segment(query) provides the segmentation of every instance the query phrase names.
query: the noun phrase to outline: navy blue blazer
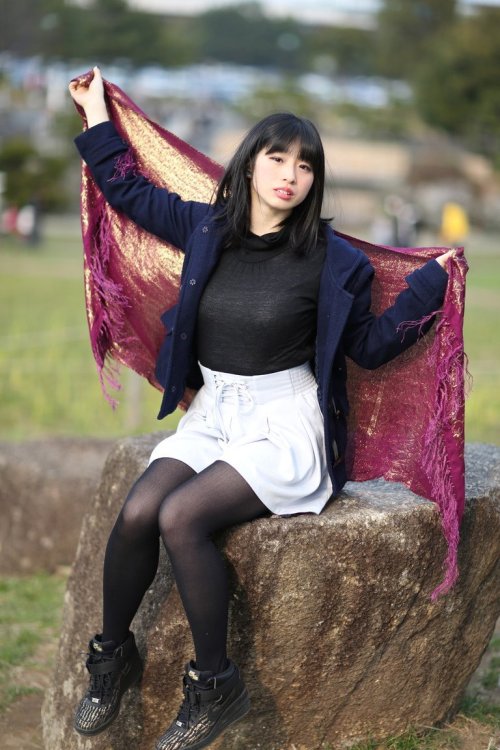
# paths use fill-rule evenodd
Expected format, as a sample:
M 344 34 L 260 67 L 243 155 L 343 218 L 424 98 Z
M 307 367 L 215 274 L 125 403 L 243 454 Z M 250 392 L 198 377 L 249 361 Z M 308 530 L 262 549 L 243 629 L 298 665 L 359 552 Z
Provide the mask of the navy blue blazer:
M 323 416 L 326 453 L 334 494 L 338 493 L 346 481 L 344 456 L 347 440 L 346 418 L 348 413 L 345 355 L 364 368 L 375 369 L 407 349 L 432 326 L 432 320 L 420 330 L 416 327 L 408 330 L 403 339 L 397 329 L 400 322 L 420 319 L 439 309 L 443 301 L 448 275 L 436 260 L 431 260 L 405 278 L 408 285 L 398 296 L 394 304 L 378 317 L 371 312 L 371 287 L 374 271 L 366 256 L 328 228 L 326 256 L 319 289 L 316 349 L 314 369 L 318 387 L 318 397 Z M 158 356 L 156 374 L 164 389 L 158 420 L 174 411 L 182 397 L 186 385 L 201 386 L 194 373 L 198 372 L 194 347 L 194 335 L 199 302 L 206 284 L 217 264 L 221 251 L 221 230 L 215 218 L 214 207 L 209 204 L 183 200 L 176 194 L 155 186 L 132 170 L 123 176 L 115 174 L 115 160 L 127 151 L 128 145 L 119 135 L 111 121 L 90 128 L 75 139 L 75 144 L 108 202 L 142 227 L 184 251 L 179 302 L 161 316 L 167 332 Z

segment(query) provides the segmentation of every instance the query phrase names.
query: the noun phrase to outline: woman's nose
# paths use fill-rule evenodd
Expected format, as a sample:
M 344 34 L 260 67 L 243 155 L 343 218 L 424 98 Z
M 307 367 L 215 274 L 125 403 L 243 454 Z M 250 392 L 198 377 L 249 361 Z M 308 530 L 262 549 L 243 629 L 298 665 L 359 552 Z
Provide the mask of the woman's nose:
M 283 179 L 285 179 L 289 182 L 295 182 L 296 178 L 296 173 L 295 166 L 293 165 L 285 165 Z

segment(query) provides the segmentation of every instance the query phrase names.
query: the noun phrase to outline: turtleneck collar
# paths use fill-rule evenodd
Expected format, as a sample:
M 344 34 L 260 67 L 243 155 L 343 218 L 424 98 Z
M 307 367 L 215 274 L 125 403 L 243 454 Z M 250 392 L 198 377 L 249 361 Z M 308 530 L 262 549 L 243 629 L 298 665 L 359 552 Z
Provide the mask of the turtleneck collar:
M 273 250 L 277 250 L 289 242 L 290 229 L 286 226 L 277 231 L 264 234 L 259 236 L 251 232 L 241 241 L 241 248 L 246 251 Z

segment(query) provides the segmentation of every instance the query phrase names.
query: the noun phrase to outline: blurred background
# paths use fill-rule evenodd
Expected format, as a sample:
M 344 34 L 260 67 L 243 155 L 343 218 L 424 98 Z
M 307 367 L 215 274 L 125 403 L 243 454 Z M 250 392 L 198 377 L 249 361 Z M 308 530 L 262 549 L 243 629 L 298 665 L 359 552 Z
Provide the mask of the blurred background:
M 270 111 L 290 110 L 314 119 L 323 135 L 328 161 L 328 195 L 325 211 L 338 229 L 375 242 L 399 245 L 465 245 L 470 266 L 465 337 L 474 384 L 467 405 L 467 440 L 500 443 L 500 345 L 498 336 L 500 260 L 497 238 L 500 225 L 500 33 L 500 2 L 463 0 L 300 0 L 232 3 L 227 0 L 0 0 L 0 439 L 11 441 L 58 435 L 96 435 L 110 437 L 158 429 L 159 393 L 127 371 L 122 372 L 123 389 L 119 407 L 113 412 L 102 397 L 91 353 L 84 313 L 81 241 L 79 231 L 79 161 L 72 140 L 82 127 L 67 93 L 67 81 L 98 63 L 107 79 L 117 83 L 155 120 L 223 164 L 249 125 Z

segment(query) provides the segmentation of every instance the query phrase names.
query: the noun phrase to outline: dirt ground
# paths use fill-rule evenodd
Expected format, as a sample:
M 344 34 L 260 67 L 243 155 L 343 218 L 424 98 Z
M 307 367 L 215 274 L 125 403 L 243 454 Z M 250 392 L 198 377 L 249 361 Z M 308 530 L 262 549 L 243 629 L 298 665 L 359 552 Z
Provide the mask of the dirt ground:
M 12 703 L 6 712 L 0 716 L 0 727 L 1 747 L 5 750 L 45 750 L 42 740 L 41 717 L 41 710 L 45 689 L 49 687 L 52 675 L 52 669 L 57 649 L 57 638 L 50 642 L 44 641 L 29 662 L 29 667 L 17 667 L 12 670 L 13 681 L 18 685 L 37 691 L 30 694 L 22 696 Z
M 40 715 L 44 690 L 49 686 L 51 678 L 51 667 L 57 648 L 57 640 L 50 644 L 44 643 L 42 648 L 31 658 L 29 670 L 23 667 L 17 668 L 14 675 L 16 683 L 38 691 L 16 700 L 0 718 L 0 728 L 1 746 L 3 750 L 51 750 L 43 746 Z M 450 739 L 450 744 L 439 744 L 441 750 L 483 750 L 500 750 L 500 730 L 494 730 L 469 718 L 460 715 L 447 727 L 443 727 L 443 737 L 450 728 L 461 743 Z M 482 678 L 488 671 L 494 654 L 488 649 L 471 680 L 469 688 L 471 692 L 478 693 L 485 702 L 500 706 L 500 688 L 498 684 L 493 688 L 487 689 L 482 686 Z M 500 618 L 493 635 L 500 638 Z M 385 746 L 381 746 L 378 750 L 385 750 Z M 292 748 L 283 748 L 283 750 L 292 750 Z

